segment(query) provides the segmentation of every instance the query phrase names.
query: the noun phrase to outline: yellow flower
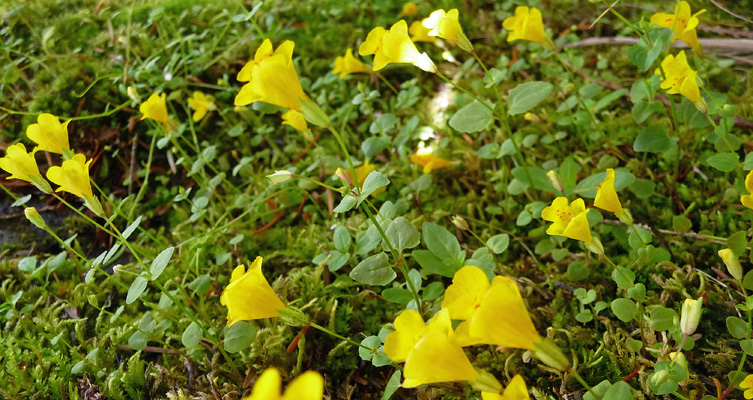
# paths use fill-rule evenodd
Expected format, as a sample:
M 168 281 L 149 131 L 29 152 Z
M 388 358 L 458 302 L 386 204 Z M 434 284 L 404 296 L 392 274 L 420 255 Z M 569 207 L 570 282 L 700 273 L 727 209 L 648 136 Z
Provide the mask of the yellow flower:
M 243 106 L 257 101 L 261 101 L 288 109 L 301 110 L 301 106 L 298 99 L 308 99 L 304 93 L 292 60 L 292 53 L 294 45 L 293 41 L 285 41 L 271 56 L 267 55 L 259 60 L 255 59 L 249 62 L 239 74 L 242 79 L 248 78 L 249 82 L 243 86 L 235 99 L 235 105 Z M 250 72 L 243 71 L 250 65 Z M 256 55 L 259 56 L 259 50 Z
M 502 394 L 486 392 L 482 392 L 482 400 L 530 400 L 527 387 L 523 378 L 519 375 L 515 375 L 507 386 Z
M 661 88 L 666 90 L 670 94 L 681 94 L 687 98 L 698 106 L 703 102 L 700 96 L 699 88 L 696 81 L 697 71 L 692 70 L 687 61 L 685 52 L 680 52 L 676 58 L 670 54 L 662 61 L 661 65 L 664 71 L 665 75 L 662 79 Z M 661 71 L 657 68 L 654 74 L 661 75 Z
M 139 110 L 143 115 L 142 118 L 148 118 L 164 123 L 169 123 L 169 118 L 165 103 L 165 93 L 158 95 L 157 93 L 153 93 L 147 100 L 140 105 Z
M 545 231 L 550 235 L 556 235 L 563 236 L 590 244 L 592 240 L 590 228 L 587 218 L 587 214 L 589 210 L 585 209 L 585 205 L 583 199 L 577 199 L 568 205 L 567 197 L 557 197 L 553 202 L 551 206 L 546 207 L 542 212 L 543 219 L 554 223 Z
M 403 5 L 402 11 L 399 14 L 399 16 L 412 16 L 416 15 L 417 11 L 417 5 L 412 2 L 408 2 Z
M 374 28 L 368 35 L 366 39 L 359 48 L 359 55 L 374 55 L 373 66 L 374 71 L 380 70 L 390 63 L 410 63 L 428 72 L 436 73 L 436 67 L 426 53 L 420 53 L 408 35 L 407 24 L 403 19 L 398 22 L 388 31 L 381 27 Z
M 306 121 L 302 114 L 299 111 L 291 109 L 286 112 L 282 115 L 283 120 L 283 124 L 288 125 L 296 129 L 301 132 L 305 132 L 308 130 Z
M 425 27 L 420 21 L 414 21 L 409 28 L 410 37 L 413 42 L 420 42 L 418 41 L 427 42 L 432 42 L 432 43 L 436 41 L 436 36 L 429 36 L 430 29 Z
M 744 391 L 744 395 L 745 399 L 753 399 L 753 374 L 748 374 L 745 378 L 738 386 L 742 389 L 748 389 Z
M 689 45 L 694 51 L 698 53 L 702 52 L 700 44 L 698 40 L 696 29 L 699 23 L 697 16 L 705 12 L 705 9 L 691 15 L 690 5 L 684 0 L 676 4 L 674 14 L 660 13 L 652 15 L 650 22 L 664 28 L 673 29 L 673 35 L 672 42 L 679 39 Z
M 753 171 L 750 171 L 747 175 L 745 181 L 745 186 L 749 193 L 752 193 L 748 195 L 741 195 L 741 204 L 748 208 L 753 209 Z
M 472 365 L 465 354 L 452 329 L 451 321 L 447 310 L 440 310 L 426 326 L 420 315 L 411 309 L 402 313 L 395 321 L 395 331 L 388 335 L 384 347 L 387 357 L 396 362 L 405 361 L 403 387 L 408 388 L 416 387 L 423 384 L 456 381 L 472 381 L 478 378 L 479 374 Z
M 417 153 L 410 156 L 410 161 L 419 165 L 423 166 L 423 173 L 429 173 L 435 169 L 441 168 L 455 164 L 454 162 L 441 158 L 433 154 L 431 148 L 422 148 L 424 149 L 419 149 Z
M 190 108 L 194 110 L 193 119 L 194 122 L 198 122 L 206 115 L 209 110 L 215 110 L 216 106 L 214 102 L 214 97 L 210 95 L 206 95 L 198 91 L 193 92 L 193 97 L 188 99 L 188 103 Z
M 92 162 L 91 158 L 88 162 L 83 154 L 75 154 L 71 159 L 63 161 L 62 166 L 53 166 L 49 168 L 46 175 L 49 180 L 60 186 L 55 192 L 65 191 L 86 200 L 86 196 L 93 197 L 89 176 L 89 166 Z
M 63 149 L 70 150 L 67 125 L 71 121 L 67 121 L 61 124 L 58 117 L 48 113 L 44 113 L 39 115 L 37 119 L 38 123 L 27 126 L 26 134 L 29 139 L 38 144 L 37 150 L 46 151 L 59 154 L 63 154 Z
M 337 74 L 339 73 L 339 78 L 342 79 L 347 75 L 353 73 L 366 72 L 366 68 L 362 62 L 354 57 L 350 48 L 345 53 L 344 57 L 338 56 L 335 60 L 335 66 L 332 73 Z
M 436 36 L 454 42 L 462 49 L 469 52 L 473 50 L 471 43 L 463 32 L 458 20 L 459 13 L 457 9 L 452 9 L 446 13 L 442 9 L 434 11 L 429 17 L 422 22 L 424 27 L 431 29 L 429 36 Z
M 294 42 L 290 41 L 287 41 L 280 45 L 277 50 L 273 50 L 273 45 L 269 39 L 265 39 L 261 45 L 257 49 L 253 60 L 249 61 L 240 71 L 237 76 L 237 80 L 241 82 L 247 82 L 252 80 L 253 68 L 263 60 L 272 56 L 280 54 L 292 59 L 292 54 L 294 47 Z
M 546 36 L 541 13 L 538 9 L 534 7 L 518 6 L 515 11 L 515 15 L 507 18 L 503 22 L 504 29 L 512 31 L 508 34 L 507 41 L 510 42 L 521 39 L 549 45 L 550 41 Z
M 511 278 L 496 276 L 490 284 L 485 272 L 476 266 L 465 266 L 458 271 L 453 278 L 453 282 L 447 289 L 441 306 L 448 311 L 452 319 L 465 320 L 457 329 L 457 334 L 461 343 L 465 345 L 480 343 L 533 350 L 535 344 L 541 340 L 532 322 L 516 284 Z
M 2 158 L 0 158 L 0 168 L 11 174 L 7 179 L 20 179 L 28 182 L 32 182 L 31 176 L 41 176 L 35 159 L 34 158 L 34 151 L 28 154 L 25 147 L 21 142 L 8 147 L 6 150 L 6 155 Z
M 277 369 L 272 367 L 265 370 L 257 379 L 250 396 L 244 397 L 243 400 L 321 400 L 323 396 L 324 384 L 324 380 L 320 373 L 313 371 L 307 371 L 295 378 L 286 388 L 284 394 L 280 395 L 281 387 L 281 376 Z
M 615 176 L 614 171 L 611 167 L 606 170 L 606 178 L 598 187 L 596 196 L 594 202 L 594 206 L 619 215 L 623 209 L 615 190 Z
M 242 320 L 248 320 L 279 317 L 277 310 L 285 309 L 285 306 L 271 287 L 261 271 L 263 257 L 257 257 L 246 272 L 244 265 L 239 265 L 232 273 L 230 282 L 222 294 L 220 300 L 222 305 L 228 306 L 227 326 Z

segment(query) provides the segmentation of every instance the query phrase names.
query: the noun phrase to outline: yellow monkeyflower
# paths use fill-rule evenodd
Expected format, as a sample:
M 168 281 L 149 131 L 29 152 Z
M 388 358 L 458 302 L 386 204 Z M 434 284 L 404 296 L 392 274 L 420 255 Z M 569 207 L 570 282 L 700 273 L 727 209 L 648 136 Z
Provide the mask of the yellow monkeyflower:
M 300 375 L 287 385 L 284 394 L 280 395 L 281 389 L 281 377 L 279 371 L 273 367 L 265 370 L 257 379 L 250 396 L 244 397 L 243 400 L 321 400 L 323 396 L 324 386 L 324 380 L 320 373 L 313 371 L 307 371 Z
M 301 132 L 306 132 L 308 129 L 306 121 L 302 114 L 299 111 L 291 109 L 286 112 L 282 115 L 283 120 L 282 124 L 288 125 L 296 129 Z
M 568 205 L 567 197 L 557 197 L 550 206 L 546 207 L 541 214 L 544 220 L 553 222 L 546 231 L 549 235 L 556 235 L 563 236 L 590 244 L 592 240 L 590 228 L 587 218 L 588 211 L 585 207 L 583 199 L 577 199 Z
M 745 399 L 753 399 L 753 374 L 748 374 L 744 379 L 739 385 L 740 389 L 745 389 L 744 391 L 744 395 Z
M 515 375 L 510 382 L 510 383 L 505 389 L 502 394 L 498 393 L 482 392 L 482 400 L 530 400 L 527 387 L 523 378 L 519 375 Z
M 692 70 L 687 61 L 685 52 L 681 52 L 675 57 L 670 54 L 662 61 L 661 65 L 665 75 L 662 78 L 661 88 L 666 90 L 670 94 L 681 94 L 687 98 L 697 106 L 702 112 L 706 108 L 705 101 L 701 98 L 699 88 L 696 79 L 697 71 Z M 661 75 L 661 70 L 657 68 L 654 74 Z
M 209 110 L 215 110 L 216 106 L 214 102 L 214 97 L 210 95 L 205 95 L 204 93 L 197 91 L 193 92 L 193 97 L 188 99 L 188 103 L 191 109 L 194 110 L 193 116 L 192 118 L 194 122 L 198 122 L 206 115 Z
M 25 147 L 21 142 L 8 147 L 6 150 L 6 155 L 2 158 L 0 158 L 0 169 L 1 169 L 11 174 L 7 179 L 20 179 L 28 182 L 32 182 L 32 176 L 37 176 L 41 177 L 37 163 L 34 157 L 34 150 L 30 153 L 27 152 Z
M 651 24 L 656 24 L 661 27 L 673 30 L 673 35 L 672 42 L 680 39 L 688 45 L 697 53 L 702 53 L 702 49 L 697 36 L 696 28 L 699 23 L 698 16 L 706 11 L 705 8 L 691 15 L 690 5 L 684 0 L 675 5 L 674 14 L 662 13 L 653 14 L 650 20 Z
M 594 202 L 594 206 L 607 211 L 617 214 L 622 213 L 623 209 L 620 201 L 615 190 L 615 174 L 613 168 L 608 168 L 606 171 L 606 177 L 604 181 L 599 184 Z
M 169 118 L 166 107 L 165 100 L 165 92 L 160 95 L 156 93 L 152 93 L 148 99 L 140 105 L 139 110 L 143 115 L 142 118 L 149 118 L 165 124 L 169 122 Z
M 288 58 L 292 58 L 292 54 L 294 47 L 294 42 L 290 41 L 286 41 L 279 46 L 277 50 L 273 50 L 273 45 L 269 39 L 265 39 L 256 51 L 253 59 L 246 63 L 237 76 L 237 80 L 241 82 L 246 82 L 251 81 L 254 67 L 258 65 L 261 61 L 274 55 L 282 55 Z
M 235 99 L 235 105 L 241 106 L 260 101 L 279 106 L 288 109 L 301 110 L 299 99 L 307 99 L 300 82 L 292 60 L 292 53 L 294 45 L 293 41 L 286 41 L 270 56 L 264 57 L 260 60 L 253 59 L 247 65 L 251 64 L 251 71 L 247 73 L 243 70 L 238 74 L 243 78 L 248 78 L 249 82 L 242 87 Z
M 423 166 L 423 173 L 429 173 L 435 169 L 441 168 L 455 164 L 455 162 L 444 159 L 437 156 L 433 154 L 431 148 L 428 147 L 419 149 L 417 153 L 410 156 L 410 161 L 419 165 Z
M 431 29 L 424 27 L 421 21 L 414 21 L 409 28 L 410 39 L 414 42 L 436 42 L 436 36 L 430 36 L 429 33 Z
M 427 72 L 436 72 L 436 67 L 429 57 L 426 53 L 420 53 L 408 35 L 407 23 L 403 20 L 401 20 L 392 26 L 389 31 L 381 27 L 374 28 L 368 35 L 366 39 L 359 48 L 359 55 L 374 55 L 373 66 L 374 71 L 380 70 L 390 63 L 410 63 Z
M 742 205 L 748 208 L 753 209 L 753 171 L 750 171 L 747 175 L 745 181 L 745 186 L 747 191 L 752 194 L 746 195 L 741 195 L 741 201 Z
M 277 310 L 285 309 L 285 306 L 271 287 L 261 271 L 263 257 L 257 257 L 246 272 L 244 265 L 240 265 L 234 269 L 229 283 L 220 297 L 221 304 L 228 307 L 227 325 L 229 326 L 241 320 L 248 320 L 279 317 Z
M 413 16 L 417 14 L 417 7 L 416 3 L 412 2 L 408 2 L 404 4 L 402 9 L 398 16 Z
M 366 72 L 366 68 L 362 62 L 354 57 L 350 48 L 348 48 L 344 56 L 340 56 L 336 57 L 335 62 L 335 66 L 332 73 L 339 74 L 339 78 L 342 79 L 347 75 L 353 73 Z
M 46 151 L 59 154 L 63 154 L 63 150 L 70 150 L 68 131 L 69 120 L 61 124 L 58 117 L 48 113 L 42 113 L 37 118 L 38 123 L 27 126 L 26 134 L 29 139 L 38 144 L 38 150 Z
M 458 20 L 459 14 L 458 9 L 452 9 L 445 13 L 445 10 L 436 10 L 426 19 L 422 21 L 423 26 L 431 30 L 429 33 L 430 36 L 436 36 L 454 42 L 464 51 L 471 52 L 473 49 L 472 45 L 462 30 Z
M 541 340 L 531 320 L 515 281 L 507 277 L 496 276 L 490 284 L 485 272 L 476 266 L 465 266 L 458 271 L 453 278 L 453 282 L 447 289 L 441 306 L 448 311 L 452 319 L 464 320 L 457 329 L 457 335 L 462 344 L 467 345 L 481 343 L 532 350 Z
M 49 168 L 46 175 L 49 180 L 59 186 L 55 192 L 65 191 L 86 200 L 88 195 L 89 198 L 93 197 L 91 185 L 89 178 L 89 166 L 93 160 L 87 160 L 83 154 L 75 154 L 71 159 L 63 161 L 62 166 L 53 166 Z
M 448 311 L 443 309 L 439 312 L 426 325 L 418 313 L 412 310 L 405 311 L 395 319 L 395 331 L 388 335 L 384 347 L 387 357 L 396 362 L 405 361 L 403 387 L 410 388 L 429 383 L 460 381 L 475 381 L 480 375 L 472 365 L 464 352 L 453 331 Z
M 526 40 L 541 43 L 550 48 L 554 48 L 553 43 L 546 35 L 541 12 L 535 7 L 518 6 L 515 11 L 515 15 L 507 18 L 503 22 L 503 28 L 512 32 L 508 33 L 507 41 L 510 42 L 517 40 Z

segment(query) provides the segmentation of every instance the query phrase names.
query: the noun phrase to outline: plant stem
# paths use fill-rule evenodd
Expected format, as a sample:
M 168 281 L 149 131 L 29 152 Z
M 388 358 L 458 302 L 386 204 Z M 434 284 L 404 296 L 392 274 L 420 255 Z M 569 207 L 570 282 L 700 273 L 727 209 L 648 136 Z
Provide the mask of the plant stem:
M 574 378 L 575 377 L 582 386 L 588 390 L 586 391 L 590 391 L 593 389 L 588 384 L 579 374 L 575 369 L 575 368 L 570 367 L 568 370 L 571 374 Z

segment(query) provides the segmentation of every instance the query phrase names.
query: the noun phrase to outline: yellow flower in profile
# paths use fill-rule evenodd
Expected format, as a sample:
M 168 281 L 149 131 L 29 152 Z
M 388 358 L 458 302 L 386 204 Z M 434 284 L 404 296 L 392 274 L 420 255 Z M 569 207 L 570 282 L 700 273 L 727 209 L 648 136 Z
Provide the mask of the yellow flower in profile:
M 323 396 L 324 386 L 324 380 L 320 373 L 313 371 L 307 371 L 300 375 L 287 385 L 285 392 L 281 396 L 281 377 L 279 371 L 273 367 L 265 370 L 257 379 L 250 396 L 244 397 L 243 400 L 321 400 Z
M 615 190 L 615 174 L 613 168 L 608 168 L 606 171 L 606 178 L 598 187 L 596 196 L 594 202 L 594 206 L 607 211 L 617 214 L 622 213 L 623 209 L 620 201 Z
M 432 153 L 432 149 L 427 147 L 419 149 L 417 153 L 410 156 L 410 161 L 419 165 L 423 166 L 423 173 L 429 173 L 435 169 L 441 168 L 455 164 L 455 162 L 444 159 L 437 156 Z
M 409 28 L 410 39 L 414 42 L 436 42 L 436 36 L 430 36 L 429 33 L 431 29 L 424 27 L 421 21 L 414 21 Z
M 684 96 L 702 110 L 701 103 L 705 109 L 705 103 L 701 97 L 699 88 L 696 79 L 697 71 L 692 70 L 687 61 L 685 52 L 681 52 L 675 57 L 669 53 L 661 64 L 665 75 L 662 79 L 661 88 L 666 90 L 670 94 L 680 94 Z M 656 75 L 661 75 L 661 70 L 657 68 L 655 72 Z
M 86 196 L 93 197 L 91 185 L 89 178 L 89 166 L 92 162 L 91 158 L 88 162 L 83 154 L 75 154 L 71 159 L 63 161 L 62 166 L 53 166 L 49 168 L 46 175 L 49 180 L 59 186 L 55 192 L 65 191 L 86 200 Z
M 743 275 L 743 271 L 738 258 L 730 248 L 724 248 L 726 249 L 719 250 L 717 254 L 722 259 L 724 263 L 727 267 L 728 271 L 733 277 L 739 281 L 742 281 L 744 277 Z
M 417 14 L 417 7 L 416 3 L 412 2 L 408 2 L 404 4 L 402 9 L 398 16 L 413 16 Z
M 294 42 L 290 41 L 287 41 L 280 45 L 277 50 L 273 50 L 273 45 L 269 39 L 265 39 L 256 51 L 253 59 L 246 63 L 237 76 L 237 80 L 241 82 L 246 82 L 251 81 L 254 67 L 258 65 L 261 61 L 274 55 L 282 55 L 289 58 L 292 58 L 292 54 L 294 47 Z
M 557 197 L 550 206 L 546 207 L 541 214 L 544 220 L 553 222 L 546 231 L 549 235 L 554 235 L 563 236 L 590 244 L 592 240 L 590 228 L 587 218 L 588 211 L 585 207 L 583 199 L 577 199 L 568 205 L 567 197 Z
M 366 68 L 362 62 L 354 57 L 350 48 L 348 48 L 344 56 L 340 56 L 336 57 L 335 62 L 335 66 L 332 73 L 339 74 L 339 78 L 342 79 L 348 74 L 355 73 L 366 72 Z
M 68 131 L 69 120 L 61 124 L 58 117 L 48 113 L 42 113 L 37 118 L 38 123 L 32 124 L 27 127 L 26 134 L 29 139 L 38 144 L 37 150 L 46 151 L 59 154 L 63 154 L 63 150 L 70 150 Z
M 147 100 L 140 105 L 139 110 L 143 115 L 142 118 L 147 118 L 155 120 L 159 122 L 166 123 L 170 122 L 166 107 L 165 100 L 165 93 L 158 95 L 157 93 L 153 93 Z
M 530 398 L 527 387 L 523 378 L 519 375 L 515 375 L 507 386 L 502 394 L 486 392 L 482 392 L 482 400 L 529 400 Z
M 515 15 L 507 18 L 503 22 L 503 28 L 512 32 L 508 33 L 507 41 L 510 42 L 517 40 L 526 40 L 544 44 L 549 47 L 553 47 L 550 40 L 546 36 L 541 12 L 535 7 L 518 6 L 515 11 Z
M 698 40 L 696 29 L 699 23 L 698 16 L 706 11 L 705 9 L 691 15 L 690 5 L 684 0 L 675 5 L 674 14 L 662 13 L 656 13 L 651 17 L 650 22 L 658 25 L 663 28 L 667 28 L 673 30 L 673 35 L 672 42 L 680 39 L 688 45 L 697 53 L 702 53 L 701 45 Z
M 531 320 L 515 281 L 506 277 L 496 276 L 490 284 L 485 272 L 476 266 L 465 266 L 456 272 L 451 285 L 447 288 L 442 304 L 443 309 L 447 309 L 451 319 L 466 321 L 459 325 L 456 331 L 461 344 L 466 345 L 481 343 L 532 350 L 541 340 Z
M 271 287 L 262 273 L 262 257 L 257 257 L 246 272 L 244 265 L 240 265 L 234 269 L 229 283 L 223 292 L 220 299 L 222 305 L 227 306 L 228 310 L 227 322 L 228 326 L 242 320 L 248 320 L 279 317 L 277 310 L 285 309 L 285 306 Z
M 282 115 L 283 120 L 282 124 L 288 125 L 296 129 L 301 132 L 306 132 L 308 129 L 306 121 L 302 114 L 299 111 L 291 109 L 286 112 Z
M 18 179 L 29 182 L 32 182 L 31 176 L 37 176 L 41 177 L 37 163 L 34 157 L 34 151 L 28 154 L 25 147 L 21 142 L 8 147 L 6 150 L 6 155 L 2 158 L 0 158 L 0 169 L 1 169 L 11 174 L 7 179 Z
M 373 66 L 374 71 L 380 70 L 389 63 L 410 63 L 427 72 L 436 72 L 436 67 L 429 57 L 426 53 L 420 53 L 408 35 L 407 23 L 403 20 L 401 20 L 392 26 L 389 31 L 381 27 L 374 28 L 368 35 L 366 39 L 359 48 L 359 55 L 374 55 Z
M 463 32 L 458 20 L 459 14 L 458 9 L 452 9 L 445 13 L 445 10 L 436 10 L 426 19 L 422 21 L 423 26 L 431 30 L 429 33 L 430 36 L 437 36 L 455 43 L 462 49 L 468 52 L 473 50 L 471 43 Z
M 741 201 L 742 205 L 750 209 L 753 209 L 753 171 L 750 171 L 747 175 L 745 181 L 745 186 L 747 191 L 752 194 L 746 195 L 741 195 Z
M 745 399 L 753 399 L 753 374 L 748 374 L 739 385 L 740 389 L 744 389 L 744 395 Z
M 447 310 L 441 310 L 425 325 L 420 315 L 411 309 L 403 312 L 395 321 L 395 331 L 388 335 L 384 347 L 387 357 L 396 362 L 405 361 L 403 387 L 408 388 L 416 387 L 423 384 L 459 381 L 475 381 L 480 375 L 472 365 L 464 352 L 453 331 L 449 314 Z
M 251 65 L 251 70 L 247 73 L 243 70 L 238 74 L 244 78 L 249 78 L 249 82 L 242 87 L 235 99 L 235 105 L 241 106 L 260 101 L 279 106 L 287 109 L 302 110 L 298 99 L 307 99 L 300 82 L 292 60 L 292 53 L 294 45 L 293 41 L 286 41 L 270 56 L 264 57 L 260 60 L 253 59 L 247 66 Z
M 209 110 L 215 110 L 216 106 L 214 102 L 214 97 L 210 95 L 205 95 L 204 93 L 197 91 L 193 92 L 193 97 L 188 99 L 188 103 L 190 108 L 194 110 L 193 116 L 192 118 L 194 122 L 198 122 L 206 115 Z

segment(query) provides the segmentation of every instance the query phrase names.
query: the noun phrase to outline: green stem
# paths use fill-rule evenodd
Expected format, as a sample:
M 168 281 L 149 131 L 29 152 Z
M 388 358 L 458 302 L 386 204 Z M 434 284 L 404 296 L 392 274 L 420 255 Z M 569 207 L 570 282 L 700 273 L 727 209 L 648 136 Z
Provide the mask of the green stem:
M 573 377 L 575 377 L 582 386 L 588 390 L 586 391 L 590 391 L 593 389 L 588 384 L 578 373 L 574 368 L 570 367 L 569 371 Z
M 672 394 L 680 399 L 685 400 L 690 400 L 690 399 L 682 395 L 675 391 Z
M 395 95 L 399 95 L 399 91 L 385 78 L 381 74 L 377 72 L 376 75 L 392 90 Z

